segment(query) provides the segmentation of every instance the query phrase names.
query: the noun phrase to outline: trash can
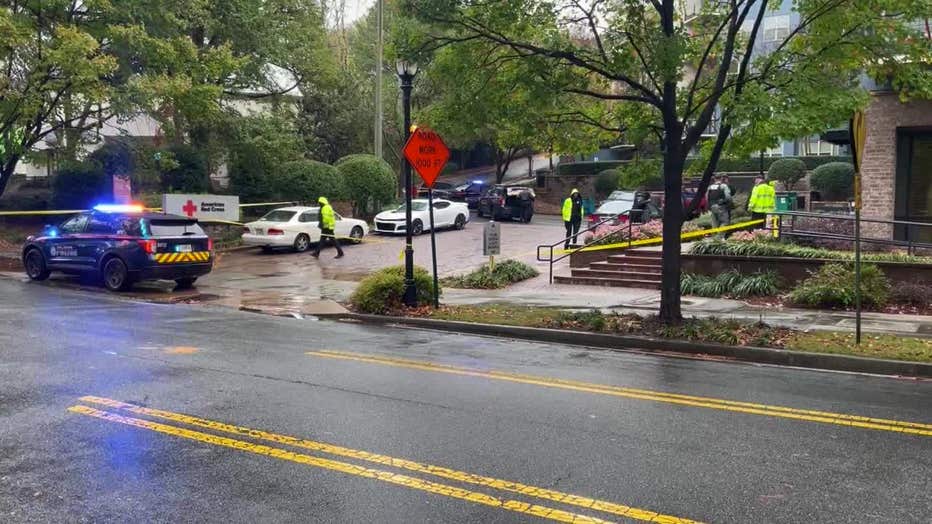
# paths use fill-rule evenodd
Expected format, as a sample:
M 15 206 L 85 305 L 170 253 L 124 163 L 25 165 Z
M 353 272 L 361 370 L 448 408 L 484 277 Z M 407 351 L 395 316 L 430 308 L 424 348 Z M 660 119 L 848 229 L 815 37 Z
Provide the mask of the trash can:
M 797 209 L 797 192 L 785 192 L 776 195 L 776 203 L 775 210 L 779 212 L 794 211 Z

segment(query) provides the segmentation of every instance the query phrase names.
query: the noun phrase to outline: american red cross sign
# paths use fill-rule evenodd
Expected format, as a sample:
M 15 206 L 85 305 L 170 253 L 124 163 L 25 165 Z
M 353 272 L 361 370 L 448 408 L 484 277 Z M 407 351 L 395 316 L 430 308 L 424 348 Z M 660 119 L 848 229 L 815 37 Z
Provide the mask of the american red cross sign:
M 433 187 L 434 183 L 448 161 L 450 154 L 449 150 L 439 135 L 429 129 L 417 128 L 411 135 L 404 147 L 403 152 L 405 157 L 422 179 L 428 188 Z

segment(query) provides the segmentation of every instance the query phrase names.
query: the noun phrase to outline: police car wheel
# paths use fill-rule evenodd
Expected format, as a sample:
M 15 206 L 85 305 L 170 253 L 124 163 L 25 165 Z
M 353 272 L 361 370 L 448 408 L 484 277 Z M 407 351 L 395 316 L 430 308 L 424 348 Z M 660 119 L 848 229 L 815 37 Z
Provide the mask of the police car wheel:
M 299 234 L 296 238 L 292 248 L 298 253 L 302 253 L 308 250 L 310 246 L 310 239 L 308 235 L 304 234 Z
M 460 230 L 464 229 L 466 224 L 466 220 L 465 216 L 461 215 L 458 215 L 455 220 L 454 224 L 456 229 Z
M 131 283 L 126 265 L 121 259 L 115 257 L 108 260 L 104 266 L 102 273 L 103 281 L 106 288 L 111 291 L 120 291 L 128 289 L 131 285 Z
M 361 227 L 357 226 L 351 230 L 350 236 L 353 243 L 357 244 L 361 243 L 364 233 Z
M 42 253 L 37 249 L 32 248 L 28 251 L 24 258 L 24 265 L 28 277 L 33 280 L 39 281 L 47 279 L 51 272 L 48 270 Z
M 179 290 L 188 289 L 192 288 L 198 277 L 193 277 L 191 278 L 184 278 L 175 280 L 176 284 L 175 290 Z

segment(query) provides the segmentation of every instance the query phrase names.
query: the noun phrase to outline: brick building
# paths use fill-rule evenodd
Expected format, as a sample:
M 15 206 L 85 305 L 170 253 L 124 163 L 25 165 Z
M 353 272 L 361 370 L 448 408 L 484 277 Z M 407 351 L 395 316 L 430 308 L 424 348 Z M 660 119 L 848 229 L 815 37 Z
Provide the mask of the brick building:
M 870 218 L 932 223 L 932 100 L 917 100 L 904 103 L 892 92 L 878 91 L 873 93 L 873 99 L 866 111 L 867 132 L 862 164 L 862 193 L 864 216 Z M 932 227 L 898 227 L 894 230 L 887 226 L 874 225 L 866 230 L 868 234 L 913 241 L 932 242 Z

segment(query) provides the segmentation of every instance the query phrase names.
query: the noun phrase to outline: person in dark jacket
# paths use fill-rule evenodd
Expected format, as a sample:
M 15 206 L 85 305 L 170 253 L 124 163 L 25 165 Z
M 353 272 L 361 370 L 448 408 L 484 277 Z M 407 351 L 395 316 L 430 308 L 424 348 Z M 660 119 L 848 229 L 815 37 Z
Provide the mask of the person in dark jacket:
M 326 241 L 332 241 L 338 253 L 335 258 L 341 258 L 345 255 L 335 234 L 335 229 L 336 223 L 334 210 L 326 197 L 319 197 L 320 210 L 319 211 L 320 220 L 318 224 L 321 231 L 321 236 L 315 250 L 312 254 L 315 258 L 319 257 L 320 251 Z

